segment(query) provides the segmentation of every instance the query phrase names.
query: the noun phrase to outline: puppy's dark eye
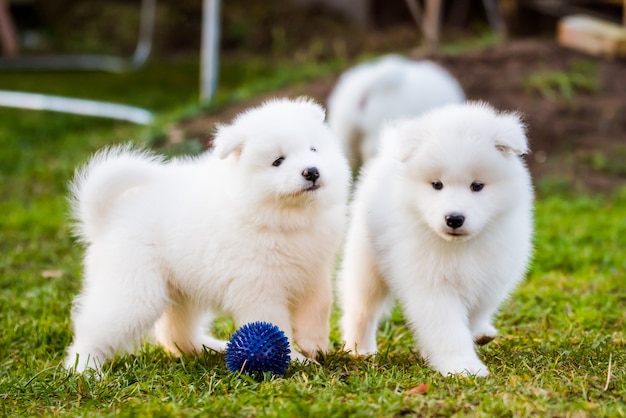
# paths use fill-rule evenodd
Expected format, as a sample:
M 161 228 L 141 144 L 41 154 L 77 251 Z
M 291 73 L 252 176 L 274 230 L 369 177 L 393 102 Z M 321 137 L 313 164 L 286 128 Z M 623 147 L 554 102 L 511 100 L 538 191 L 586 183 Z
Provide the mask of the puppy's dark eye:
M 480 192 L 484 187 L 484 183 L 478 182 L 473 182 L 470 186 L 471 191 L 474 192 Z
M 432 184 L 433 189 L 438 190 L 444 189 L 443 188 L 443 183 L 439 181 L 434 181 L 430 184 Z
M 284 156 L 283 158 L 282 156 L 278 158 L 271 164 L 275 167 L 277 167 L 281 165 L 284 160 Z
M 316 147 L 312 147 L 309 149 L 313 152 L 317 152 L 317 148 Z

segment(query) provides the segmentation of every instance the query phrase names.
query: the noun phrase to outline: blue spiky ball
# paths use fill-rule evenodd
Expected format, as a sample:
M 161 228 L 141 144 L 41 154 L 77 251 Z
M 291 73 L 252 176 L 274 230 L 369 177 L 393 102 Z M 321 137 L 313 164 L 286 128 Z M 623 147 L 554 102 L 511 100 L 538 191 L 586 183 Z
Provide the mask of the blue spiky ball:
M 273 324 L 265 322 L 253 322 L 242 326 L 233 334 L 226 347 L 226 361 L 230 372 L 244 372 L 250 374 L 262 374 L 266 372 L 271 372 L 277 375 L 284 375 L 290 362 L 290 349 L 289 342 L 283 331 Z

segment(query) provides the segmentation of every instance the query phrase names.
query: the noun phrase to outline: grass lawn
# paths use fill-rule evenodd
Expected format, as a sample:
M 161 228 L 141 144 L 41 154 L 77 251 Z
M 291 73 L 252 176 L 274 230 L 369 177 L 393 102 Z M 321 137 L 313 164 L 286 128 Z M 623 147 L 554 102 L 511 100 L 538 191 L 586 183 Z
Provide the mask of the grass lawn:
M 136 356 L 121 356 L 109 364 L 103 380 L 67 374 L 59 365 L 71 340 L 70 307 L 81 281 L 81 248 L 71 239 L 67 218 L 66 185 L 76 165 L 85 161 L 91 153 L 102 146 L 133 140 L 141 142 L 156 128 L 143 128 L 121 122 L 61 114 L 0 108 L 0 415 L 5 416 L 289 416 L 493 416 L 625 417 L 626 409 L 626 189 L 609 196 L 572 196 L 565 189 L 542 182 L 537 187 L 535 259 L 528 277 L 504 306 L 496 323 L 501 336 L 478 351 L 492 373 L 488 378 L 442 377 L 428 368 L 417 355 L 398 309 L 381 325 L 378 356 L 355 360 L 342 353 L 334 314 L 332 339 L 335 347 L 318 365 L 293 365 L 284 377 L 260 381 L 228 372 L 223 354 L 208 352 L 200 356 L 172 357 L 159 348 L 149 345 Z M 140 72 L 118 75 L 95 73 L 49 73 L 0 74 L 0 89 L 23 90 L 109 100 L 145 107 L 161 114 L 161 125 L 187 110 L 197 95 L 197 71 L 194 62 L 181 61 L 153 64 Z M 231 321 L 220 320 L 213 330 L 224 339 L 234 331 Z M 238 80 L 224 86 L 226 99 Z M 269 80 L 269 85 L 285 81 Z

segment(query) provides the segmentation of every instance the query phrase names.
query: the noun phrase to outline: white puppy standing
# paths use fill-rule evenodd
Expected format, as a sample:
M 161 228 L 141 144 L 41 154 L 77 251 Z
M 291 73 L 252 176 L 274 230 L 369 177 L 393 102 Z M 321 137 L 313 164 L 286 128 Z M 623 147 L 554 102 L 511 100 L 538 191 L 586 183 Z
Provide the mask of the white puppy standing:
M 394 55 L 388 55 L 375 60 L 362 63 L 349 69 L 342 74 L 328 99 L 328 124 L 339 137 L 354 168 L 373 157 L 378 150 L 380 130 L 385 122 L 402 118 L 415 116 L 439 106 L 452 103 L 462 103 L 465 98 L 462 88 L 453 76 L 442 67 L 428 60 L 417 61 Z
M 346 348 L 364 354 L 376 352 L 376 328 L 393 295 L 397 298 L 425 358 L 432 367 L 444 375 L 457 373 L 484 376 L 489 372 L 475 352 L 474 343 L 486 343 L 496 336 L 491 320 L 499 306 L 525 274 L 532 249 L 532 187 L 529 173 L 520 155 L 527 152 L 525 128 L 516 114 L 499 113 L 485 104 L 468 103 L 443 107 L 422 116 L 398 123 L 384 132 L 381 153 L 366 166 L 358 183 L 338 285 L 340 304 L 343 312 L 341 323 Z
M 324 110 L 312 101 L 300 100 L 275 100 L 241 114 L 229 126 L 221 126 L 216 134 L 214 151 L 193 159 L 177 159 L 167 162 L 149 153 L 120 147 L 100 152 L 78 173 L 72 185 L 73 211 L 77 235 L 86 245 L 83 290 L 76 299 L 73 313 L 74 339 L 68 350 L 65 366 L 81 371 L 89 367 L 97 369 L 117 351 L 133 351 L 146 333 L 152 330 L 156 340 L 172 352 L 202 351 L 203 346 L 222 351 L 226 344 L 205 334 L 207 321 L 217 314 L 231 314 L 238 326 L 254 321 L 268 321 L 282 329 L 292 344 L 292 358 L 305 359 L 293 349 L 294 341 L 306 356 L 311 358 L 328 347 L 330 310 L 332 305 L 331 276 L 335 255 L 342 240 L 349 183 L 349 168 L 336 139 L 324 123 Z

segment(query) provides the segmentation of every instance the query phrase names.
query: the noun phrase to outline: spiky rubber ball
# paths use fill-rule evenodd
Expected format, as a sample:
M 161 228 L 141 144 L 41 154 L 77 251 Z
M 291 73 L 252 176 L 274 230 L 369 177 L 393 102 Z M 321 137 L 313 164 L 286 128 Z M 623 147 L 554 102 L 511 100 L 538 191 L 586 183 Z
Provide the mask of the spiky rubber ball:
M 290 348 L 288 339 L 282 331 L 277 326 L 267 322 L 254 322 L 243 325 L 235 332 L 227 343 L 226 350 L 226 361 L 230 372 L 244 372 L 250 374 L 262 374 L 267 371 L 277 375 L 284 375 L 289 365 L 290 359 Z

